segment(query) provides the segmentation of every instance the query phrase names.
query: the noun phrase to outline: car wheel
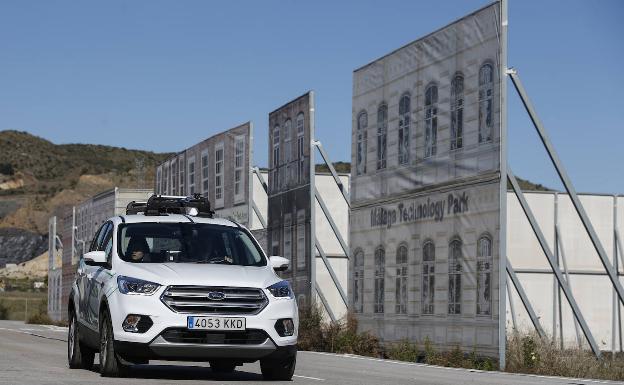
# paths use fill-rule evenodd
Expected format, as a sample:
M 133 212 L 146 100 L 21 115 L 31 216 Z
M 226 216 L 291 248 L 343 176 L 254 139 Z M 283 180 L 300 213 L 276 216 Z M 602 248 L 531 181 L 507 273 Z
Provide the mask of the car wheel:
M 295 355 L 279 360 L 261 360 L 260 363 L 261 371 L 264 379 L 271 381 L 287 381 L 291 380 L 294 374 L 296 363 L 296 353 Z
M 224 361 L 210 361 L 210 366 L 212 371 L 216 373 L 230 373 L 234 371 L 236 367 L 236 364 L 230 362 Z
M 78 329 L 78 322 L 74 311 L 71 311 L 68 332 L 68 362 L 69 368 L 74 369 L 80 368 L 85 369 L 91 369 L 94 361 L 95 351 L 83 345 L 80 341 Z
M 103 312 L 100 318 L 101 322 L 100 323 L 100 370 L 101 376 L 108 377 L 120 377 L 126 374 L 127 370 L 127 366 L 122 363 L 115 352 L 114 345 L 114 336 L 110 317 L 107 312 Z

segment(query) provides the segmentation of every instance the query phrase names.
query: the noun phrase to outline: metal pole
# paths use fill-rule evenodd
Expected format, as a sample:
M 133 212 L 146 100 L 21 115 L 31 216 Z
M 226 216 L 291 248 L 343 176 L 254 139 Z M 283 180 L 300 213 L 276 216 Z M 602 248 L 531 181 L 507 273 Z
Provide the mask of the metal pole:
M 329 159 L 329 157 L 322 146 L 320 141 L 316 141 L 312 143 L 318 149 L 334 180 L 346 202 L 350 208 L 350 202 L 349 195 L 345 187 L 339 177 L 333 165 Z
M 508 166 L 508 180 L 510 181 L 515 194 L 539 242 L 542 249 L 546 256 L 551 268 L 555 273 L 557 279 L 571 307 L 575 317 L 576 317 L 590 345 L 592 350 L 597 357 L 601 356 L 600 350 L 585 320 L 571 291 L 560 270 L 556 265 L 551 251 L 542 232 L 540 227 L 535 218 L 519 186 L 517 180 Z
M 265 192 L 268 192 L 268 186 L 261 173 L 260 169 L 256 166 L 257 167 L 253 167 L 253 171 L 256 175 L 260 181 L 263 188 Z
M 25 298 L 25 322 L 28 322 L 28 298 Z
M 564 250 L 562 237 L 558 225 L 556 231 L 558 235 L 557 238 L 559 242 L 558 247 L 560 249 L 560 253 L 561 259 L 563 263 L 565 278 L 567 284 L 571 289 L 571 279 L 568 268 L 567 263 L 567 259 L 565 254 L 565 250 Z M 573 324 L 575 328 L 576 341 L 578 346 L 581 347 L 581 338 L 578 323 L 574 318 L 573 320 Z
M 500 51 L 499 69 L 500 91 L 499 100 L 500 122 L 500 152 L 499 163 L 501 179 L 499 185 L 499 261 L 499 293 L 498 291 L 499 305 L 498 313 L 499 321 L 499 367 L 504 370 L 506 363 L 506 301 L 504 301 L 506 289 L 507 237 L 507 168 L 508 161 L 507 156 L 507 51 L 508 15 L 508 4 L 507 0 L 501 0 L 500 5 Z
M 253 210 L 256 214 L 263 228 L 267 228 L 267 224 L 265 219 L 254 201 L 252 201 L 252 204 Z
M 309 245 L 308 252 L 310 256 L 310 300 L 312 300 L 316 291 L 325 305 L 333 320 L 335 319 L 327 302 L 317 288 L 318 286 L 316 279 L 316 249 L 315 245 L 316 233 L 316 202 L 315 197 L 316 193 L 315 172 L 315 153 L 313 144 L 315 136 L 315 95 L 313 91 L 309 91 L 309 132 L 310 136 L 308 144 L 309 158 L 309 192 L 310 214 L 310 218 Z
M 513 330 L 515 333 L 517 330 L 517 323 L 515 311 L 515 307 L 513 301 L 511 290 L 509 283 L 510 282 L 506 282 L 506 286 L 507 296 L 509 300 L 510 307 L 510 311 L 512 316 L 512 320 Z
M 553 274 L 552 281 L 553 279 L 553 297 L 552 330 L 552 336 L 553 344 L 556 340 L 557 332 L 557 315 L 562 313 L 558 309 L 560 309 L 560 305 L 559 288 L 556 279 Z M 557 266 L 559 267 L 559 249 L 557 246 L 558 238 L 557 240 L 558 235 L 556 230 L 558 223 L 558 194 L 556 191 L 554 194 L 554 243 L 554 255 L 557 262 Z M 561 333 L 563 327 L 561 322 L 561 318 L 559 318 L 559 325 Z M 560 335 L 560 344 L 563 345 L 563 339 Z
M 604 268 L 608 275 L 618 295 L 620 301 L 624 304 L 624 289 L 614 271 L 605 251 L 583 206 L 578 197 L 569 177 L 562 164 L 542 124 L 537 115 L 519 78 L 518 74 L 514 71 L 510 71 L 510 77 L 524 105 L 557 172 L 578 214 L 585 229 L 588 234 Z
M 348 307 L 348 298 L 329 261 L 323 249 L 317 239 L 315 239 L 317 249 L 337 289 L 346 307 Z
M 334 314 L 326 298 L 320 289 L 318 282 L 315 287 L 315 290 L 319 297 L 325 309 L 333 322 L 337 321 L 337 319 Z
M 521 300 L 536 330 L 541 338 L 545 338 L 546 334 L 543 329 L 535 312 L 516 274 L 509 260 L 507 262 L 507 272 L 512 281 Z
M 319 203 L 320 207 L 329 223 L 337 239 L 347 258 L 350 258 L 350 254 L 348 246 L 341 234 L 331 215 L 320 194 L 315 187 L 315 195 L 316 199 Z
M 612 296 L 612 339 L 611 343 L 612 357 L 613 361 L 615 359 L 616 347 L 616 335 L 617 313 L 616 309 L 619 305 L 617 301 L 617 293 L 613 289 Z M 613 200 L 613 262 L 613 266 L 615 271 L 616 277 L 618 274 L 617 251 L 617 242 L 615 229 L 617 228 L 617 196 L 614 195 Z

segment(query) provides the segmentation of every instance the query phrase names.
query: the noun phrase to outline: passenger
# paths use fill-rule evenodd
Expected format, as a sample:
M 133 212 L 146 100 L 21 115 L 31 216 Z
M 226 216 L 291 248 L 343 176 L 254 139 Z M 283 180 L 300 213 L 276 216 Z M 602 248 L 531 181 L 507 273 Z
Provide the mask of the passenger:
M 144 237 L 139 236 L 137 237 L 132 237 L 129 242 L 127 251 L 126 255 L 130 255 L 131 262 L 148 262 L 149 258 L 150 249 L 148 244 Z

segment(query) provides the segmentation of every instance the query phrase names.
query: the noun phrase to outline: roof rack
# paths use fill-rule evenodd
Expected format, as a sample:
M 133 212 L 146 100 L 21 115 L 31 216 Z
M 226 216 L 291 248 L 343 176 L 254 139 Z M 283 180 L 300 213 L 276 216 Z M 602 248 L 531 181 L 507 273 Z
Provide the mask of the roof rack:
M 197 216 L 202 217 L 213 218 L 214 212 L 211 208 L 211 204 L 207 197 L 204 197 L 200 194 L 195 194 L 189 197 L 178 196 L 153 195 L 145 202 L 140 202 L 132 201 L 126 206 L 126 215 L 142 213 L 147 216 L 155 216 L 171 214 L 179 214 Z

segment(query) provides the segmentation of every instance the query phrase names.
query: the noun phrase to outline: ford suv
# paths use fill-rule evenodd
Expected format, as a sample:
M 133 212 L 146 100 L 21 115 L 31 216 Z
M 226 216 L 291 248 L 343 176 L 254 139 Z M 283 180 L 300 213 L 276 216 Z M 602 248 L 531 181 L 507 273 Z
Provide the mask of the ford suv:
M 151 360 L 207 361 L 214 372 L 230 372 L 243 363 L 259 361 L 263 377 L 268 380 L 288 380 L 292 378 L 296 365 L 298 321 L 298 310 L 290 284 L 274 273 L 288 268 L 289 260 L 275 256 L 267 258 L 256 240 L 246 228 L 232 221 L 214 218 L 208 201 L 197 195 L 189 198 L 153 196 L 145 203 L 128 204 L 127 214 L 109 219 L 98 230 L 87 253 L 81 258 L 69 299 L 68 360 L 70 368 L 92 368 L 95 353 L 99 352 L 100 370 L 102 376 L 124 376 L 132 364 L 146 364 Z

